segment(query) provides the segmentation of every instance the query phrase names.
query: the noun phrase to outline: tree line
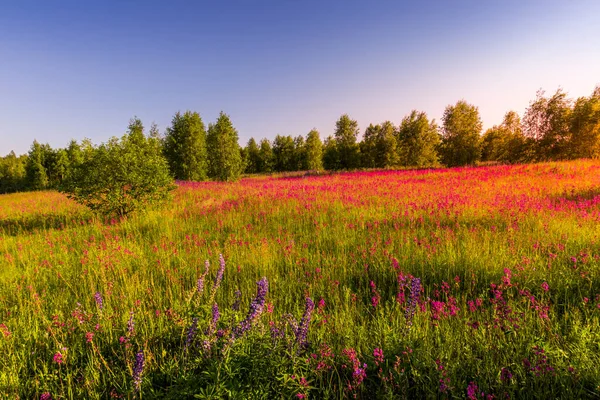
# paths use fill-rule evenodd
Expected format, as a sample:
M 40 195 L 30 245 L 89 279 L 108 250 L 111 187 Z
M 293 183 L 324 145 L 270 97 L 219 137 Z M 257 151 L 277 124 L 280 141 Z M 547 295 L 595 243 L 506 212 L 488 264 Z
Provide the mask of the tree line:
M 348 170 L 360 168 L 425 168 L 472 165 L 482 162 L 518 163 L 600 157 L 600 85 L 590 95 L 571 100 L 561 88 L 549 97 L 541 90 L 529 105 L 522 118 L 514 111 L 507 112 L 501 124 L 482 132 L 482 122 L 477 107 L 462 100 L 446 107 L 439 125 L 425 113 L 415 110 L 403 118 L 398 127 L 389 121 L 369 125 L 361 136 L 357 121 L 343 114 L 336 123 L 334 133 L 321 141 L 320 133 L 313 129 L 305 136 L 277 135 L 273 140 L 263 139 L 258 142 L 252 137 L 243 148 L 239 144 L 238 133 L 228 115 L 222 112 L 215 122 L 206 126 L 198 112 L 177 112 L 173 117 L 170 126 L 161 134 L 154 124 L 145 134 L 142 122 L 136 118 L 129 122 L 128 134 L 142 135 L 152 142 L 158 157 L 162 157 L 172 177 L 181 180 L 203 181 L 208 180 L 234 181 L 242 174 L 311 170 Z M 105 151 L 110 143 L 98 146 L 85 139 L 79 143 L 73 139 L 66 148 L 53 149 L 47 144 L 33 143 L 27 155 L 18 156 L 13 152 L 0 159 L 0 193 L 62 187 L 88 161 L 98 152 Z

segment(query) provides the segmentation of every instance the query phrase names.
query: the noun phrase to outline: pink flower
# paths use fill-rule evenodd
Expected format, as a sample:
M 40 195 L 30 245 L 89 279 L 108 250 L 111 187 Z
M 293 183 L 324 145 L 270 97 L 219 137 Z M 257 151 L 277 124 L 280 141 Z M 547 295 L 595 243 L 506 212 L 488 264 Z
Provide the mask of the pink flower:
M 62 354 L 60 352 L 56 352 L 53 357 L 53 361 L 58 364 L 60 364 L 64 363 L 64 359 Z
M 376 364 L 378 365 L 384 361 L 384 355 L 383 350 L 379 348 L 375 348 L 373 352 L 373 354 L 375 358 Z
M 85 336 L 86 336 L 86 341 L 87 343 L 91 343 L 93 339 L 94 335 L 95 334 L 91 332 L 87 332 Z
M 549 286 L 547 282 L 543 282 L 541 285 L 541 288 L 546 292 L 550 291 L 549 290 Z
M 301 393 L 299 393 L 295 396 L 299 399 L 305 399 L 306 397 L 307 396 Z

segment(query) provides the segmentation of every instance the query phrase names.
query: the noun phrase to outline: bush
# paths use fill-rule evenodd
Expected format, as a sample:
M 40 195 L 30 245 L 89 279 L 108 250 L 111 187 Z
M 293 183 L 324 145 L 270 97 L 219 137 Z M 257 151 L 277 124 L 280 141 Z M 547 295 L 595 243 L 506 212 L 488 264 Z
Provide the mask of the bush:
M 161 153 L 160 143 L 158 139 L 144 136 L 142 122 L 136 119 L 130 123 L 129 132 L 120 139 L 113 137 L 105 144 L 99 146 L 78 166 L 74 170 L 72 176 L 67 179 L 61 188 L 62 192 L 75 201 L 88 207 L 104 217 L 123 217 L 135 211 L 147 208 L 168 199 L 170 195 L 170 191 L 174 189 L 173 179 L 170 175 L 167 162 Z

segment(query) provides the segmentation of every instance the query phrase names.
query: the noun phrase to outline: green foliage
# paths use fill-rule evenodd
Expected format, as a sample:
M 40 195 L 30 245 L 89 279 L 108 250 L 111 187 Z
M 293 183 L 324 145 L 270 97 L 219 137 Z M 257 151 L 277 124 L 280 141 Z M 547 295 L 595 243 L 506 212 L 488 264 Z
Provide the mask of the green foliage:
M 446 107 L 443 117 L 441 152 L 443 163 L 449 167 L 471 165 L 475 164 L 481 157 L 481 136 L 482 124 L 477 107 L 470 104 L 463 100 L 457 102 L 454 106 L 450 105 Z
M 367 168 L 392 168 L 400 165 L 400 158 L 398 152 L 398 144 L 394 125 L 389 120 L 379 125 L 370 124 L 366 130 L 360 145 L 361 166 Z
M 261 162 L 260 157 L 260 150 L 254 138 L 250 138 L 245 149 L 246 161 L 246 166 L 245 173 L 255 173 L 259 172 Z
M 398 132 L 399 152 L 402 166 L 423 168 L 439 166 L 439 157 L 437 150 L 441 140 L 438 128 L 434 120 L 430 122 L 427 117 L 426 113 L 413 110 L 410 114 L 403 119 L 400 125 Z
M 184 114 L 177 112 L 172 119 L 171 126 L 167 128 L 164 140 L 164 148 L 163 150 L 169 164 L 170 169 L 176 179 L 195 181 L 200 181 L 207 180 L 208 176 L 207 148 L 206 143 L 206 132 L 204 124 L 200 116 L 197 112 L 186 111 Z
M 209 125 L 206 142 L 208 154 L 208 167 L 209 177 L 221 181 L 234 181 L 238 179 L 244 168 L 243 162 L 238 141 L 238 133 L 227 114 L 221 112 L 216 122 Z
M 359 130 L 357 121 L 351 119 L 347 114 L 343 114 L 336 123 L 336 129 L 334 133 L 336 144 L 337 156 L 338 164 L 336 169 L 353 169 L 359 167 L 360 163 L 360 150 L 357 141 Z
M 273 142 L 274 170 L 280 172 L 288 171 L 292 171 L 296 170 L 296 166 L 294 165 L 295 153 L 294 139 L 290 136 L 275 135 L 276 136 Z
M 328 136 L 325 140 L 323 147 L 323 165 L 326 170 L 337 170 L 341 169 L 339 153 L 338 149 L 337 142 L 333 136 Z
M 47 188 L 49 184 L 47 173 L 44 164 L 46 161 L 46 157 L 47 151 L 46 146 L 41 145 L 36 141 L 34 141 L 30 149 L 25 169 L 27 186 L 31 190 L 42 190 Z
M 274 156 L 272 147 L 270 142 L 267 138 L 260 141 L 259 157 L 257 167 L 257 172 L 264 173 L 268 173 L 273 172 L 274 164 Z
M 147 209 L 170 198 L 170 191 L 174 189 L 173 181 L 169 173 L 168 164 L 161 152 L 161 146 L 158 139 L 144 136 L 143 126 L 140 120 L 136 118 L 130 122 L 128 133 L 120 139 L 114 137 L 97 148 L 75 168 L 72 175 L 66 180 L 61 189 L 68 197 L 85 206 L 105 217 L 123 217 L 135 211 Z
M 321 141 L 319 132 L 315 128 L 308 133 L 306 140 L 305 147 L 306 169 L 315 171 L 319 171 L 323 169 L 323 145 Z
M 297 171 L 303 171 L 308 170 L 308 164 L 306 148 L 306 143 L 303 136 L 300 135 L 294 138 L 294 154 L 292 162 L 293 168 L 292 170 Z
M 569 150 L 569 158 L 600 158 L 600 86 L 598 86 L 590 97 L 582 97 L 576 100 L 571 116 L 570 127 L 571 136 Z
M 569 132 L 571 112 L 571 102 L 567 97 L 566 93 L 559 88 L 552 97 L 545 97 L 545 92 L 541 90 L 537 92 L 537 97 L 529 106 L 526 111 L 523 118 L 523 128 L 525 135 L 535 143 L 535 160 L 539 161 L 556 160 L 569 158 L 568 155 L 570 132 Z
M 26 190 L 26 172 L 27 156 L 23 155 L 18 158 L 12 150 L 7 156 L 0 158 L 0 193 L 8 193 Z

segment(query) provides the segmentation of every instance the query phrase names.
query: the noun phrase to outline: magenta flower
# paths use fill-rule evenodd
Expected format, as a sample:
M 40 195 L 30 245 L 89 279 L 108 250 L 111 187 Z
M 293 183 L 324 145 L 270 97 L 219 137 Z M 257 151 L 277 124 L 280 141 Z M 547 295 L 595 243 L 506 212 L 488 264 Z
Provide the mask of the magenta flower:
M 60 365 L 60 364 L 64 363 L 64 358 L 61 352 L 56 352 L 53 357 L 53 361 L 58 364 Z

